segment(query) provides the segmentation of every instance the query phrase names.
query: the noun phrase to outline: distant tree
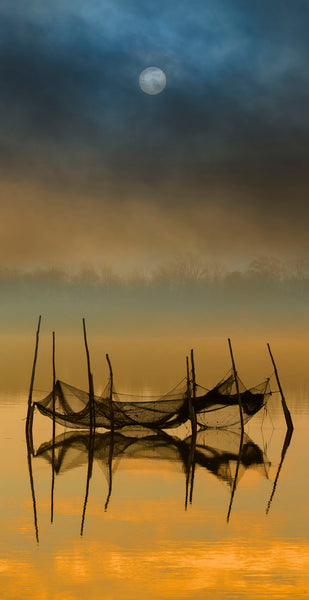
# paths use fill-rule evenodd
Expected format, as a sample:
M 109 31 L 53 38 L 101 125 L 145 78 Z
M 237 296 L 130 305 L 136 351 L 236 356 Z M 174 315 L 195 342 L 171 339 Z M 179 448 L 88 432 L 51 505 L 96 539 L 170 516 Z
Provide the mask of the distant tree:
M 266 279 L 279 280 L 283 280 L 287 278 L 289 274 L 289 270 L 286 264 L 281 260 L 277 258 L 273 257 L 268 257 L 262 256 L 252 261 L 249 265 L 246 274 L 249 277 L 256 277 Z
M 214 281 L 221 279 L 226 275 L 226 268 L 218 263 L 209 262 L 192 255 L 186 255 L 161 265 L 153 271 L 152 277 L 153 281 L 163 281 L 173 283 L 184 283 Z

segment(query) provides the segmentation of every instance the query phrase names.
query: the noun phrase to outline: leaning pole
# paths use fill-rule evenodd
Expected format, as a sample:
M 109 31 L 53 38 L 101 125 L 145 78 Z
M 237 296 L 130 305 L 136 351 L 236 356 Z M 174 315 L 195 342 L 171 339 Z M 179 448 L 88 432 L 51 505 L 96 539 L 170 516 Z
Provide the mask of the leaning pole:
M 33 416 L 33 412 L 32 399 L 34 383 L 35 374 L 37 358 L 38 353 L 39 337 L 41 321 L 41 314 L 39 317 L 37 329 L 36 334 L 36 339 L 34 357 L 31 378 L 28 399 L 28 405 L 26 423 L 26 434 L 29 441 L 31 437 L 31 431 Z
M 267 343 L 267 345 L 270 356 L 274 369 L 275 375 L 279 389 L 280 392 L 282 405 L 285 418 L 288 430 L 293 430 L 294 428 L 292 418 L 285 399 L 280 381 L 277 369 L 271 350 L 269 343 Z
M 239 405 L 240 420 L 241 426 L 241 430 L 243 436 L 244 428 L 244 423 L 243 412 L 240 393 L 239 388 L 238 376 L 237 373 L 233 354 L 231 342 L 230 338 L 228 338 L 228 341 L 231 358 L 234 376 L 236 387 L 237 396 Z

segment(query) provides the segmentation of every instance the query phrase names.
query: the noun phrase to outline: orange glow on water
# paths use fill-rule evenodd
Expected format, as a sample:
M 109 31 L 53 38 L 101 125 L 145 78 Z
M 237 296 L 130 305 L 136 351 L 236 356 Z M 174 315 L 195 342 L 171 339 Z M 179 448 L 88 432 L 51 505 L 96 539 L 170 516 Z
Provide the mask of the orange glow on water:
M 2 594 L 7 599 L 18 597 L 40 599 L 76 599 L 85 598 L 85 588 L 95 600 L 120 597 L 133 598 L 132 590 L 135 590 L 135 598 L 186 598 L 193 592 L 197 598 L 207 597 L 226 598 L 231 592 L 238 597 L 246 597 L 246 589 L 250 587 L 250 598 L 288 598 L 305 599 L 309 583 L 309 544 L 300 540 L 293 543 L 278 542 L 256 545 L 240 540 L 235 543 L 221 543 L 180 546 L 169 544 L 163 549 L 151 549 L 129 552 L 119 548 L 107 550 L 104 542 L 75 542 L 55 551 L 48 559 L 38 565 L 28 559 L 22 560 L 7 559 L 0 562 L 0 568 L 2 575 Z M 16 595 L 23 589 L 22 596 Z M 15 577 L 18 572 L 18 583 Z
M 308 410 L 298 415 L 295 403 L 295 432 L 285 460 L 269 515 L 265 514 L 280 459 L 285 432 L 280 419 L 278 428 L 271 434 L 269 423 L 261 436 L 260 422 L 252 428 L 252 437 L 266 452 L 270 467 L 265 473 L 262 464 L 254 465 L 251 470 L 242 470 L 236 491 L 230 522 L 226 524 L 231 488 L 200 464 L 196 467 L 193 502 L 184 510 L 186 475 L 183 462 L 122 456 L 113 463 L 113 488 L 107 512 L 105 506 L 108 489 L 108 471 L 106 465 L 95 459 L 89 490 L 83 538 L 80 533 L 87 477 L 87 454 L 83 463 L 56 475 L 54 501 L 54 523 L 50 523 L 51 466 L 44 458 L 32 458 L 40 544 L 35 541 L 34 520 L 24 435 L 26 396 L 4 394 L 1 410 L 1 428 L 0 447 L 2 454 L 1 475 L 2 479 L 1 520 L 2 541 L 0 551 L 1 599 L 8 600 L 136 600 L 205 600 L 222 600 L 235 598 L 243 600 L 275 600 L 288 598 L 307 600 L 309 587 L 309 547 L 307 531 L 308 517 L 308 479 L 304 475 L 304 467 L 307 463 Z M 150 387 L 160 372 L 166 384 L 183 351 L 175 342 L 165 342 L 172 358 L 165 368 L 160 350 L 161 340 L 151 340 L 143 359 L 145 369 L 138 373 Z M 141 339 L 131 354 L 114 339 L 114 349 L 124 370 L 123 383 L 141 352 L 143 345 Z M 207 371 L 215 380 L 220 368 L 203 341 L 199 347 L 199 371 L 203 362 L 207 365 Z M 35 445 L 51 438 L 51 421 L 35 416 Z M 259 371 L 263 372 L 266 363 L 251 365 L 246 353 L 246 344 L 238 342 L 240 361 L 251 377 Z M 66 367 L 73 380 L 82 350 L 71 355 Z M 43 363 L 49 352 L 47 345 L 43 352 L 39 386 L 49 370 Z M 280 363 L 288 364 L 288 346 L 280 346 Z M 150 370 L 153 357 L 160 361 L 154 365 L 155 373 Z M 213 348 L 219 352 L 221 341 L 217 340 Z M 104 350 L 101 340 L 97 347 L 98 354 Z M 286 378 L 294 377 L 291 368 Z M 230 467 L 235 472 L 235 458 Z M 128 384 L 139 382 L 137 377 Z M 129 364 L 125 362 L 125 356 L 129 356 Z M 211 373 L 210 363 L 216 371 Z M 69 348 L 68 339 L 64 345 Z M 251 437 L 251 424 L 248 433 Z

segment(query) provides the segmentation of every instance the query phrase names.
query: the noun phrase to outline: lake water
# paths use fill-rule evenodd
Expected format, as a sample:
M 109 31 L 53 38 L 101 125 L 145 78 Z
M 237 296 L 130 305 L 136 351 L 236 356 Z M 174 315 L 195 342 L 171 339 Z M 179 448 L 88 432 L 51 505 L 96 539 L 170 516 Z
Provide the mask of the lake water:
M 1 599 L 74 600 L 89 598 L 96 600 L 223 599 L 309 599 L 308 478 L 309 384 L 306 366 L 309 345 L 303 340 L 273 340 L 272 346 L 295 427 L 290 443 L 285 445 L 286 429 L 278 393 L 272 396 L 266 414 L 259 412 L 247 426 L 236 485 L 235 478 L 239 448 L 239 434 L 215 431 L 200 434 L 196 451 L 193 490 L 187 479 L 189 426 L 184 427 L 176 440 L 171 430 L 168 438 L 152 439 L 150 433 L 143 438 L 118 436 L 115 440 L 111 474 L 109 459 L 110 437 L 102 432 L 97 433 L 91 477 L 89 481 L 89 439 L 86 435 L 77 437 L 57 426 L 56 470 L 53 494 L 51 456 L 52 422 L 35 413 L 33 432 L 35 455 L 28 455 L 25 437 L 25 416 L 34 342 L 32 338 L 7 337 L 3 342 L 6 352 L 1 359 L 3 376 L 0 400 L 1 488 Z M 113 359 L 116 387 L 121 391 L 166 391 L 184 376 L 184 355 L 192 345 L 195 349 L 198 382 L 211 388 L 230 367 L 226 340 L 150 339 L 94 339 L 90 341 L 96 389 L 101 392 L 106 381 L 105 352 L 109 351 Z M 249 387 L 273 372 L 264 344 L 259 340 L 237 339 L 233 345 L 241 377 Z M 57 344 L 57 371 L 60 378 L 87 390 L 87 377 L 81 339 L 63 338 Z M 41 399 L 51 386 L 50 340 L 42 336 L 33 399 Z M 51 503 L 53 499 L 53 520 L 51 524 Z

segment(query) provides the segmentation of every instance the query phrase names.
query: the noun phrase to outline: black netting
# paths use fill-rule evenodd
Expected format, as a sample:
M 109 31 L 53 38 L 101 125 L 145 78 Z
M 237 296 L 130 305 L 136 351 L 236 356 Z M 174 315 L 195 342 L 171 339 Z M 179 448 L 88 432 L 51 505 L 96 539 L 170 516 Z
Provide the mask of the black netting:
M 41 413 L 55 419 L 59 423 L 67 427 L 83 429 L 91 427 L 91 413 L 94 413 L 96 427 L 120 429 L 127 427 L 143 427 L 155 429 L 168 429 L 178 427 L 189 419 L 188 383 L 184 379 L 178 386 L 165 395 L 139 400 L 112 390 L 110 381 L 101 396 L 94 396 L 91 403 L 87 392 L 80 390 L 61 381 L 56 382 L 54 392 L 49 393 L 44 399 L 35 404 Z M 240 423 L 239 401 L 234 376 L 229 374 L 210 391 L 196 385 L 196 396 L 192 402 L 197 418 L 197 422 L 200 427 L 223 428 L 232 427 Z M 245 423 L 266 404 L 270 394 L 269 380 L 254 388 L 248 389 L 239 381 L 240 398 Z M 53 408 L 55 398 L 55 411 Z
M 196 398 L 195 409 L 198 423 L 201 427 L 222 428 L 227 428 L 239 425 L 240 421 L 239 399 L 236 390 L 235 378 L 231 375 L 205 394 Z M 260 385 L 247 390 L 240 380 L 238 380 L 241 404 L 242 408 L 244 423 L 247 423 L 251 417 L 259 411 L 267 402 L 271 393 L 269 383 L 269 378 Z

